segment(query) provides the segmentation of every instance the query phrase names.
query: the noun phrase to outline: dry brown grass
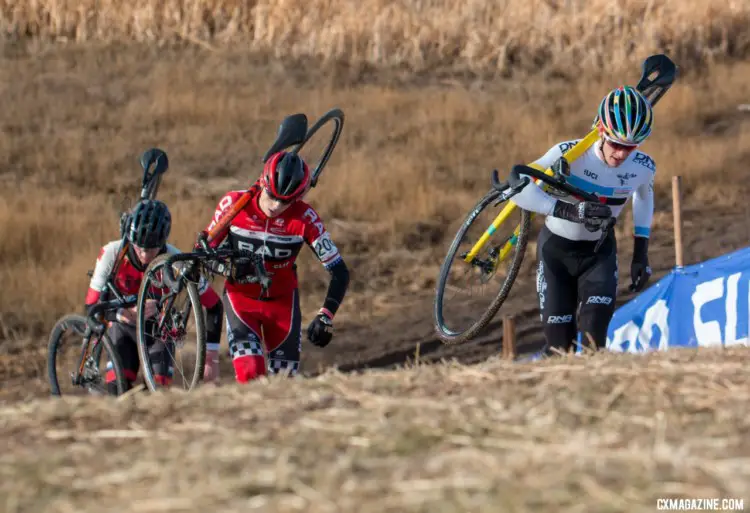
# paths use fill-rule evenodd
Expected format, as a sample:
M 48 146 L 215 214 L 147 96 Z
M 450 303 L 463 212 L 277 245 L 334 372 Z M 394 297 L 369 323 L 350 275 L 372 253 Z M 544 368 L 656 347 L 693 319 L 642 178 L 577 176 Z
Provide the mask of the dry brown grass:
M 606 90 L 619 83 L 636 81 L 639 69 L 607 79 L 545 84 L 506 82 L 475 83 L 471 87 L 430 85 L 410 87 L 342 83 L 335 78 L 312 81 L 299 71 L 291 82 L 237 52 L 163 51 L 141 46 L 48 48 L 4 59 L 0 86 L 2 105 L 0 112 L 0 229 L 4 241 L 0 247 L 0 338 L 26 333 L 46 334 L 57 316 L 81 306 L 90 270 L 102 243 L 117 237 L 117 210 L 135 197 L 141 173 L 136 158 L 146 147 L 157 146 L 167 150 L 172 164 L 159 193 L 175 213 L 174 242 L 185 249 L 208 220 L 221 193 L 253 181 L 260 171 L 259 159 L 271 141 L 282 115 L 303 110 L 313 119 L 335 105 L 345 109 L 347 120 L 343 137 L 319 187 L 308 197 L 325 219 L 353 270 L 352 292 L 340 319 L 361 320 L 399 307 L 407 294 L 429 294 L 446 246 L 467 209 L 489 187 L 489 170 L 533 159 L 556 141 L 586 134 L 595 105 Z M 655 132 L 644 148 L 657 160 L 658 210 L 654 244 L 671 244 L 669 180 L 677 172 L 685 177 L 687 205 L 709 216 L 723 209 L 746 212 L 744 174 L 750 149 L 750 118 L 735 108 L 750 99 L 750 65 L 714 66 L 703 78 L 687 77 L 659 104 Z M 301 259 L 306 312 L 321 302 L 327 277 L 309 253 Z M 736 179 L 730 189 L 715 174 L 730 169 Z M 704 257 L 730 250 L 712 240 Z M 628 211 L 624 213 L 620 232 L 632 229 Z
M 5 513 L 117 511 L 125 513 L 210 511 L 343 512 L 459 512 L 596 511 L 602 513 L 656 511 L 658 498 L 720 498 L 743 500 L 745 511 L 750 505 L 750 390 L 747 369 L 750 362 L 747 348 L 676 351 L 649 355 L 602 354 L 531 364 L 490 361 L 472 368 L 449 364 L 351 375 L 330 372 L 310 380 L 265 379 L 250 386 L 204 387 L 191 393 L 138 394 L 113 401 L 96 398 L 36 400 L 0 408 L 0 435 L 13 443 L 0 452 L 0 503 Z
M 647 0 L 518 0 L 501 2 L 440 0 L 366 1 L 331 0 L 291 1 L 265 0 L 246 1 L 232 0 L 134 0 L 126 2 L 94 0 L 39 0 L 30 3 L 24 0 L 1 0 L 0 23 L 7 39 L 30 38 L 81 41 L 134 40 L 152 42 L 187 41 L 212 48 L 242 45 L 246 50 L 282 59 L 319 60 L 326 63 L 408 69 L 412 72 L 447 69 L 485 74 L 548 68 L 558 72 L 596 71 L 605 61 L 607 70 L 640 64 L 640 56 L 665 49 L 688 67 L 747 55 L 750 45 L 750 3 L 733 0 L 672 0 L 664 3 Z

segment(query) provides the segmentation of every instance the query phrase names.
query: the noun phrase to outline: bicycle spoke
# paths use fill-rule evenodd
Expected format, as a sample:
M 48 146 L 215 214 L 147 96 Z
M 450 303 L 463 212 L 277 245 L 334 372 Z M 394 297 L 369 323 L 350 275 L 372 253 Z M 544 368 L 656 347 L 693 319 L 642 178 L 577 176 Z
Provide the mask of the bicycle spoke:
M 520 218 L 520 214 L 512 217 L 499 229 L 470 263 L 463 261 L 464 257 L 479 238 L 498 212 L 493 209 L 488 209 L 477 216 L 462 239 L 448 274 L 445 286 L 446 292 L 444 297 L 445 325 L 448 330 L 461 330 L 467 322 L 467 310 L 480 313 L 493 301 L 507 276 L 507 268 L 510 261 L 497 262 L 499 250 L 510 237 Z
M 49 372 L 53 392 L 63 396 L 92 394 L 103 395 L 107 393 L 107 386 L 105 381 L 107 372 L 111 367 L 110 356 L 103 348 L 101 342 L 101 334 L 91 334 L 89 341 L 85 338 L 87 334 L 85 320 L 82 316 L 70 315 L 57 324 L 50 342 L 51 359 Z
M 145 328 L 140 334 L 146 347 L 144 351 L 145 360 L 150 365 L 143 369 L 144 377 L 149 377 L 158 387 L 175 386 L 190 390 L 197 381 L 197 356 L 199 349 L 191 296 L 189 291 L 191 287 L 196 290 L 196 285 L 182 277 L 180 272 L 174 273 L 180 284 L 176 292 L 171 291 L 164 280 L 164 260 L 149 271 L 144 279 L 140 300 L 144 305 L 152 301 L 158 305 L 156 316 L 145 319 Z M 156 376 L 168 377 L 170 382 L 168 385 Z

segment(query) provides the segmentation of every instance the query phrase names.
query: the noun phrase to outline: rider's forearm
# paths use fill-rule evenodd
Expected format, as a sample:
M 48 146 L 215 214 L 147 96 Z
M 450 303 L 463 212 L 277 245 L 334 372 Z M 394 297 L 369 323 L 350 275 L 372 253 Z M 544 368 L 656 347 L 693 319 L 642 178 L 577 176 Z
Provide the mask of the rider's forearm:
M 649 237 L 653 218 L 654 204 L 653 189 L 651 184 L 645 184 L 637 188 L 633 196 L 633 200 L 632 213 L 634 225 L 634 236 L 639 237 Z
M 349 271 L 342 258 L 339 261 L 328 269 L 331 277 L 326 297 L 323 304 L 323 309 L 327 310 L 333 315 L 335 315 L 346 293 L 349 282 Z
M 648 254 L 649 238 L 638 236 L 634 236 L 633 253 L 633 259 L 639 261 L 646 261 Z
M 514 203 L 519 207 L 525 210 L 545 215 L 552 215 L 554 211 L 555 205 L 557 200 L 545 192 L 537 185 L 532 180 L 517 194 L 509 200 Z M 526 175 L 521 175 L 522 178 Z

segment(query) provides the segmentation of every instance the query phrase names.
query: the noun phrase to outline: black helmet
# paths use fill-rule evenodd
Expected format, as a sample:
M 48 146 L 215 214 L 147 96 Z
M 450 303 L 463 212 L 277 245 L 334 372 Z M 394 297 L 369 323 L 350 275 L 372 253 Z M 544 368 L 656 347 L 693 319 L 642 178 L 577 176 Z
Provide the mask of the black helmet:
M 310 171 L 308 166 L 299 155 L 284 152 L 280 152 L 275 154 L 269 159 L 264 167 L 261 181 L 263 186 L 272 198 L 284 202 L 291 202 L 302 196 L 310 183 Z
M 171 215 L 165 203 L 158 200 L 142 200 L 136 206 L 130 215 L 130 224 L 127 236 L 131 243 L 145 249 L 149 249 L 160 248 L 165 245 L 169 236 L 171 228 Z

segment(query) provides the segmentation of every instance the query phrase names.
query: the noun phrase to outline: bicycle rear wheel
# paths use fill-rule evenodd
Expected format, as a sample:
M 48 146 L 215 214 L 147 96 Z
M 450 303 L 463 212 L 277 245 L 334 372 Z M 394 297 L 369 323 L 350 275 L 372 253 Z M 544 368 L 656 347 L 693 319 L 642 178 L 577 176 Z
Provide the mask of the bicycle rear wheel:
M 454 238 L 440 270 L 434 303 L 434 327 L 441 340 L 447 344 L 454 344 L 466 341 L 476 336 L 492 319 L 505 301 L 515 281 L 521 266 L 526 248 L 529 233 L 531 216 L 528 211 L 518 208 L 516 217 L 520 219 L 520 230 L 517 237 L 517 243 L 506 259 L 509 263 L 504 267 L 499 259 L 500 248 L 511 238 L 518 223 L 509 218 L 503 224 L 490 238 L 483 249 L 470 263 L 464 261 L 464 257 L 491 223 L 496 213 L 491 208 L 502 192 L 492 189 L 476 204 L 466 217 Z M 478 283 L 479 287 L 489 293 L 491 298 L 488 304 L 476 299 L 473 294 L 458 307 L 451 309 L 461 319 L 454 322 L 447 322 L 446 317 L 446 291 L 458 290 L 457 286 L 449 284 L 450 278 L 469 275 L 470 280 Z M 477 222 L 481 213 L 490 213 L 481 221 Z M 507 204 L 508 199 L 499 206 Z
M 144 380 L 150 391 L 155 392 L 159 387 L 178 386 L 185 390 L 191 390 L 198 385 L 203 376 L 206 352 L 204 315 L 197 284 L 184 278 L 179 270 L 186 262 L 179 262 L 172 265 L 181 288 L 174 294 L 165 283 L 163 275 L 166 261 L 171 255 L 163 254 L 154 259 L 148 267 L 142 280 L 137 299 L 137 343 Z M 158 313 L 154 319 L 145 319 L 146 302 L 152 300 L 158 303 Z
M 106 333 L 96 334 L 87 329 L 86 317 L 75 314 L 67 314 L 60 318 L 53 327 L 48 342 L 48 377 L 52 396 L 63 396 L 61 388 L 66 388 L 66 395 L 87 394 L 102 395 L 107 394 L 106 374 L 110 374 L 116 384 L 118 396 L 126 391 L 127 384 L 119 357 Z M 102 368 L 102 348 L 106 356 L 106 368 Z

